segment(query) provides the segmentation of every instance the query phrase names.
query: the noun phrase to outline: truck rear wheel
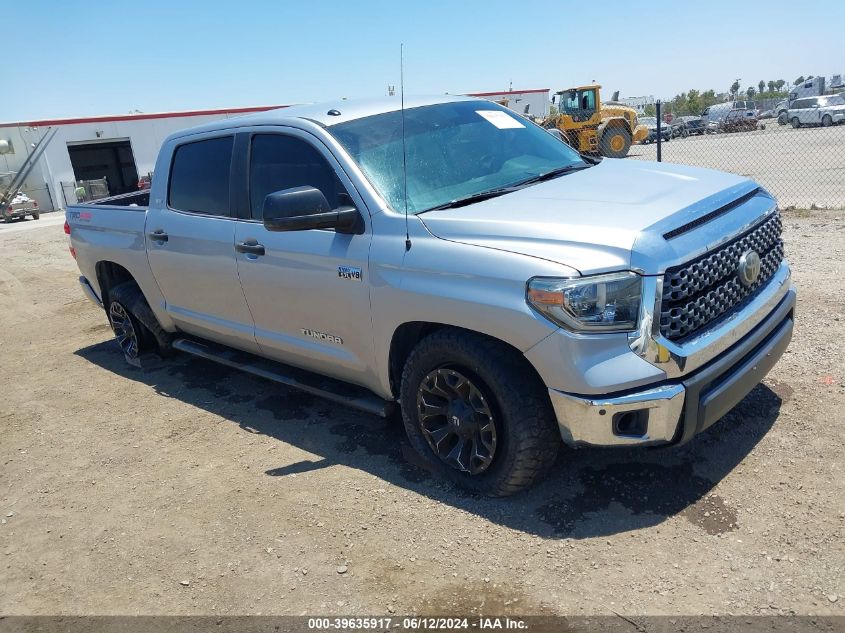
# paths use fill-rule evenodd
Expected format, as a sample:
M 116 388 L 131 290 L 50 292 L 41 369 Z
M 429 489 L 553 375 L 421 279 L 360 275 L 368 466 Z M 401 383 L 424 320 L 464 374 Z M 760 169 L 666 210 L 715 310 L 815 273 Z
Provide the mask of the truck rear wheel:
M 507 496 L 528 487 L 546 473 L 554 462 L 561 442 L 554 416 L 545 388 L 518 354 L 503 344 L 477 334 L 455 330 L 440 330 L 423 339 L 411 353 L 405 365 L 401 381 L 400 398 L 405 429 L 412 446 L 426 461 L 434 472 L 450 480 L 461 488 L 489 496 Z
M 602 134 L 601 141 L 601 154 L 606 157 L 615 158 L 623 158 L 627 156 L 631 145 L 631 136 L 627 129 L 621 126 L 607 127 Z
M 118 284 L 109 290 L 107 312 L 109 321 L 119 346 L 129 361 L 135 361 L 145 352 L 155 351 L 164 354 L 170 351 L 170 335 L 162 329 L 151 310 L 140 289 L 134 281 Z

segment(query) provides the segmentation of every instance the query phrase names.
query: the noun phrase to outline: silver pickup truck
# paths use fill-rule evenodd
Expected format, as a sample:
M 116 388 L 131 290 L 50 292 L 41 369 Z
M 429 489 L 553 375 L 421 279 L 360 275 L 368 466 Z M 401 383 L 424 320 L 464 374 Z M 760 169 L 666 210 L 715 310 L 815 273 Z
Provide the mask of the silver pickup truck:
M 509 495 L 535 482 L 554 462 L 561 444 L 626 447 L 683 444 L 718 420 L 757 384 L 783 353 L 792 336 L 795 295 L 781 237 L 781 221 L 773 197 L 758 185 L 741 176 L 675 165 L 584 157 L 536 125 L 495 104 L 468 98 L 439 97 L 428 99 L 390 99 L 290 108 L 217 122 L 171 135 L 163 144 L 150 191 L 68 208 L 66 228 L 85 294 L 104 309 L 127 360 L 137 363 L 147 353 L 181 350 L 387 417 L 398 403 L 410 442 L 433 471 L 474 492 Z

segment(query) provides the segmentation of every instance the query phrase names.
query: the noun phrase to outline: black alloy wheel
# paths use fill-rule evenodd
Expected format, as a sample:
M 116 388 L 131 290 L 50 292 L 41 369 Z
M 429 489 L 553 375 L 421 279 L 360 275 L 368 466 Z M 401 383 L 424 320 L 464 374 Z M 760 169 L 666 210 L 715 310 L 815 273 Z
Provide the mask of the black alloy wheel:
M 446 367 L 433 370 L 421 381 L 417 395 L 417 406 L 422 433 L 431 448 L 441 461 L 456 470 L 474 475 L 482 473 L 490 467 L 496 454 L 497 436 L 495 417 L 491 408 L 491 403 L 471 378 L 461 371 Z
M 130 315 L 124 306 L 120 302 L 112 301 L 109 306 L 109 320 L 119 346 L 126 356 L 131 359 L 136 359 L 139 355 L 139 340 L 137 331 L 134 323 Z

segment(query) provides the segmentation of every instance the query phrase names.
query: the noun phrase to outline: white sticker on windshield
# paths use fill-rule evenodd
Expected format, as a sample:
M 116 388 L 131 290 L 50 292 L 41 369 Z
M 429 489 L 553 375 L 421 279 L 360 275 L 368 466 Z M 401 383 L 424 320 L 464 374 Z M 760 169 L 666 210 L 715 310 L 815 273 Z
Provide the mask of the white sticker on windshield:
M 518 120 L 504 112 L 499 110 L 478 110 L 477 113 L 498 128 L 503 129 L 524 128 L 525 126 Z

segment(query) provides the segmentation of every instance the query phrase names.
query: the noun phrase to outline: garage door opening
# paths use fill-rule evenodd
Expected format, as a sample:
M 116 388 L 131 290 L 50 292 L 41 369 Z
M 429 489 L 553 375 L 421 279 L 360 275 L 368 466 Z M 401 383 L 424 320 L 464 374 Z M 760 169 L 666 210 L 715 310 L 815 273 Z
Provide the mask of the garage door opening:
M 116 195 L 137 190 L 138 176 L 129 138 L 91 143 L 68 143 L 68 150 L 76 181 L 106 178 L 110 195 Z

